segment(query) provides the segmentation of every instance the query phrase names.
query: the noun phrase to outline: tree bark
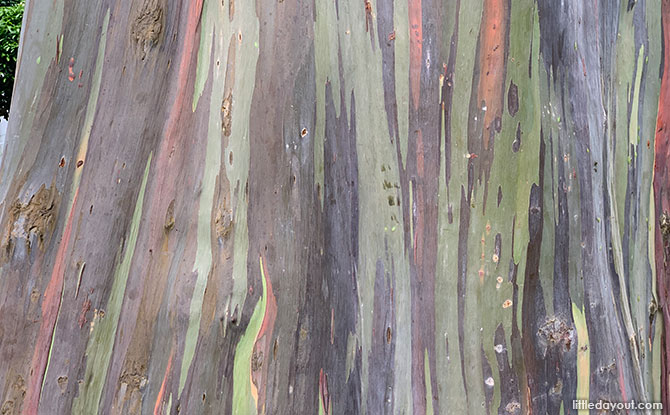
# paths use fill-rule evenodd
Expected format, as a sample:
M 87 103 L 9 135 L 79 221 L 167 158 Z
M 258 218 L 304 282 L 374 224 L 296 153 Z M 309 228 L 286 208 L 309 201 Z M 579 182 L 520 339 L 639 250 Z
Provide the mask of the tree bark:
M 27 1 L 8 135 L 0 147 L 0 409 L 1 414 L 212 414 L 356 414 L 360 413 L 577 414 L 572 400 L 662 402 L 670 414 L 670 335 L 662 321 L 670 319 L 670 1 L 444 0 L 185 1 L 177 0 Z

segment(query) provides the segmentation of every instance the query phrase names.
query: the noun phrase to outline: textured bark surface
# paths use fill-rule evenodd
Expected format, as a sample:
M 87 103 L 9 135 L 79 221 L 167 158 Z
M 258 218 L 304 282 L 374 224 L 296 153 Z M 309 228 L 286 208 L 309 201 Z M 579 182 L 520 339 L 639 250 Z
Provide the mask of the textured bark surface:
M 670 334 L 662 323 L 670 318 L 670 0 L 592 1 L 570 0 L 324 0 L 302 1 L 171 0 L 27 1 L 14 97 L 6 141 L 0 144 L 0 414 L 211 414 L 434 414 L 575 414 L 573 399 L 670 403 Z

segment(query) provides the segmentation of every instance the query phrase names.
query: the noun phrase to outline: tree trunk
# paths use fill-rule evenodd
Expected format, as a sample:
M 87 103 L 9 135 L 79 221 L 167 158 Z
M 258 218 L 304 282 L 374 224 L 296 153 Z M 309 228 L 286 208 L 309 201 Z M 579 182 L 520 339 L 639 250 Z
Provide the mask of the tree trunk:
M 165 0 L 27 1 L 8 136 L 0 146 L 0 410 L 1 414 L 212 414 L 438 414 L 577 414 L 572 400 L 662 402 L 670 414 L 670 332 L 663 328 L 670 309 L 670 0 L 587 1 L 575 0 L 373 0 L 255 1 Z

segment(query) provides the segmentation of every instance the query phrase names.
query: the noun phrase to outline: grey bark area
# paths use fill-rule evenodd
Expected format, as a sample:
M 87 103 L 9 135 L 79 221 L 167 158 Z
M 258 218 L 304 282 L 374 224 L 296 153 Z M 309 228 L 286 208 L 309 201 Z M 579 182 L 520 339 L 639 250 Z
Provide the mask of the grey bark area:
M 444 0 L 292 0 L 244 2 L 232 0 L 27 1 L 16 82 L 7 133 L 0 134 L 0 415 L 21 414 L 579 414 L 572 401 L 659 402 L 670 406 L 668 387 L 670 251 L 670 60 L 670 1 Z

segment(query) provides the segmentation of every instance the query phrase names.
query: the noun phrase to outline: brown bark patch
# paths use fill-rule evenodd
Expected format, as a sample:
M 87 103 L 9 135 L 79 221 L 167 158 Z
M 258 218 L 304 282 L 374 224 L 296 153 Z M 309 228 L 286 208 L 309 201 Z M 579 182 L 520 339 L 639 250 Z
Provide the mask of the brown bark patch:
M 138 390 L 142 388 L 146 385 L 147 381 L 146 370 L 146 366 L 137 362 L 133 362 L 128 369 L 124 369 L 122 373 L 120 378 L 120 382 L 127 384 L 130 390 Z
M 16 245 L 18 240 L 23 239 L 28 248 L 31 249 L 31 236 L 34 234 L 41 250 L 44 245 L 44 240 L 53 233 L 60 196 L 54 186 L 47 188 L 43 184 L 36 193 L 29 199 L 27 203 L 23 203 L 18 199 L 10 206 L 9 219 L 3 243 L 5 249 L 8 256 L 11 256 L 13 250 Z
M 87 298 L 85 302 L 83 303 L 82 307 L 78 321 L 79 327 L 82 328 L 87 321 L 86 316 L 91 307 L 91 303 L 90 299 Z
M 169 231 L 173 228 L 175 224 L 174 209 L 175 200 L 173 199 L 170 203 L 167 209 L 165 217 L 164 230 Z
M 62 394 L 66 392 L 68 381 L 68 377 L 66 376 L 60 376 L 59 378 L 58 376 L 57 382 Z
M 22 376 L 17 375 L 11 385 L 11 389 L 7 395 L 8 399 L 3 402 L 2 406 L 0 406 L 0 415 L 11 415 L 20 413 L 23 402 L 26 392 L 26 387 L 25 382 Z
M 0 409 L 0 414 L 4 415 L 13 414 L 14 412 L 14 403 L 12 400 L 8 400 L 6 401 L 5 401 Z
M 259 350 L 257 350 L 253 352 L 251 364 L 251 368 L 253 372 L 260 370 L 263 365 L 263 352 Z
M 163 30 L 164 8 L 161 0 L 146 0 L 135 17 L 131 26 L 131 39 L 141 60 L 145 59 L 148 52 L 158 44 Z
M 234 227 L 234 223 L 233 214 L 232 210 L 227 207 L 226 199 L 224 197 L 223 206 L 218 208 L 215 220 L 215 224 L 216 234 L 217 238 L 224 240 L 228 239 Z
M 223 100 L 221 108 L 222 120 L 222 128 L 223 134 L 227 137 L 231 135 L 232 115 L 232 93 L 229 92 Z

